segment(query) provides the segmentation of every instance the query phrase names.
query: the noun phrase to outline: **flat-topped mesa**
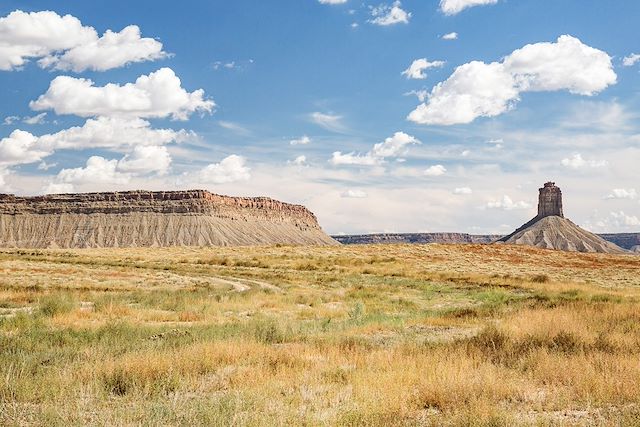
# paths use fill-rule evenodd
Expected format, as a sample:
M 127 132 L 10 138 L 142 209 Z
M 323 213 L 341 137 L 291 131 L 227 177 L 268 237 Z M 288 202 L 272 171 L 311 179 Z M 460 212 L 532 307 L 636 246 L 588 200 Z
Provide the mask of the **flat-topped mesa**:
M 559 187 L 556 186 L 554 182 L 546 182 L 543 187 L 539 189 L 538 215 L 536 216 L 540 219 L 549 216 L 557 216 L 564 217 L 563 213 L 562 198 L 562 193 Z
M 12 195 L 0 194 L 0 246 L 21 247 L 60 247 L 64 248 L 85 247 L 176 246 L 260 245 L 279 244 L 337 244 L 323 232 L 315 215 L 303 206 L 281 202 L 267 197 L 235 197 L 213 194 L 204 190 L 159 192 L 137 191 L 47 195 L 32 197 L 20 197 Z
M 288 220 L 295 219 L 317 224 L 316 216 L 303 206 L 286 203 L 264 197 L 256 197 L 252 198 L 217 195 L 204 190 L 189 190 L 185 191 L 168 191 L 164 192 L 142 191 L 107 192 L 70 194 L 59 194 L 29 197 L 20 197 L 0 193 L 0 214 L 61 214 L 66 213 L 89 214 L 121 214 L 135 212 L 144 212 L 188 214 L 214 214 L 219 217 L 243 213 L 255 216 L 277 217 L 288 214 L 282 218 Z

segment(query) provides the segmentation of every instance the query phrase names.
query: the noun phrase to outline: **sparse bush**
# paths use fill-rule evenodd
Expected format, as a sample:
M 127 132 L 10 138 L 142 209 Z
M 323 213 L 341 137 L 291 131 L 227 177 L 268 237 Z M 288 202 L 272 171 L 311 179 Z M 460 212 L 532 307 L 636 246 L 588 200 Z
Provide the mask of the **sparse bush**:
M 39 303 L 39 310 L 41 314 L 48 317 L 52 317 L 63 314 L 69 313 L 77 307 L 77 300 L 69 294 L 57 293 L 53 293 L 40 298 Z
M 531 278 L 531 282 L 536 283 L 545 283 L 549 282 L 550 279 L 548 275 L 544 274 L 540 274 L 536 275 Z

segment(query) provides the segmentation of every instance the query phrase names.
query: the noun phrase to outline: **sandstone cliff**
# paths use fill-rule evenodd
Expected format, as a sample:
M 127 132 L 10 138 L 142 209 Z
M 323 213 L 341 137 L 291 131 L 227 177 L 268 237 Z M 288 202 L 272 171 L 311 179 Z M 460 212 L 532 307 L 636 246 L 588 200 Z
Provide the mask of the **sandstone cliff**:
M 212 246 L 290 244 L 324 245 L 337 243 L 322 231 L 314 214 L 303 206 L 289 204 L 266 198 L 246 198 L 222 196 L 199 190 L 192 191 L 158 192 L 143 191 L 52 195 L 33 197 L 18 197 L 11 195 L 0 195 L 0 247 L 58 247 L 62 248 L 156 246 Z

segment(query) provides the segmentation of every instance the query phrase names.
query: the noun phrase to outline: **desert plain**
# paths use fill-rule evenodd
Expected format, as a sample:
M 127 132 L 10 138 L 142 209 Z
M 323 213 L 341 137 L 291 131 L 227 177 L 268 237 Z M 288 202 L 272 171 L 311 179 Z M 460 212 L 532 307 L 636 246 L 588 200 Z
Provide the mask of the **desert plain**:
M 0 249 L 0 425 L 229 425 L 242 426 L 291 425 L 450 426 L 567 425 L 638 425 L 640 418 L 640 259 L 637 255 L 583 254 L 507 245 L 372 245 L 305 247 L 300 246 L 51 250 Z

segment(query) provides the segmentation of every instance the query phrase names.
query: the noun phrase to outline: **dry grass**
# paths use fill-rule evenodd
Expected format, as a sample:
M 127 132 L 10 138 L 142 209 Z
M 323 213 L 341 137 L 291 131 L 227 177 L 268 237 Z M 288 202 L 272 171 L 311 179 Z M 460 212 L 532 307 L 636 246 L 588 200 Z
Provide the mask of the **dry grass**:
M 385 246 L 233 248 L 191 248 L 63 251 L 0 250 L 0 425 L 536 425 L 636 425 L 640 423 L 640 257 L 574 254 L 507 246 L 455 245 L 393 245 Z

